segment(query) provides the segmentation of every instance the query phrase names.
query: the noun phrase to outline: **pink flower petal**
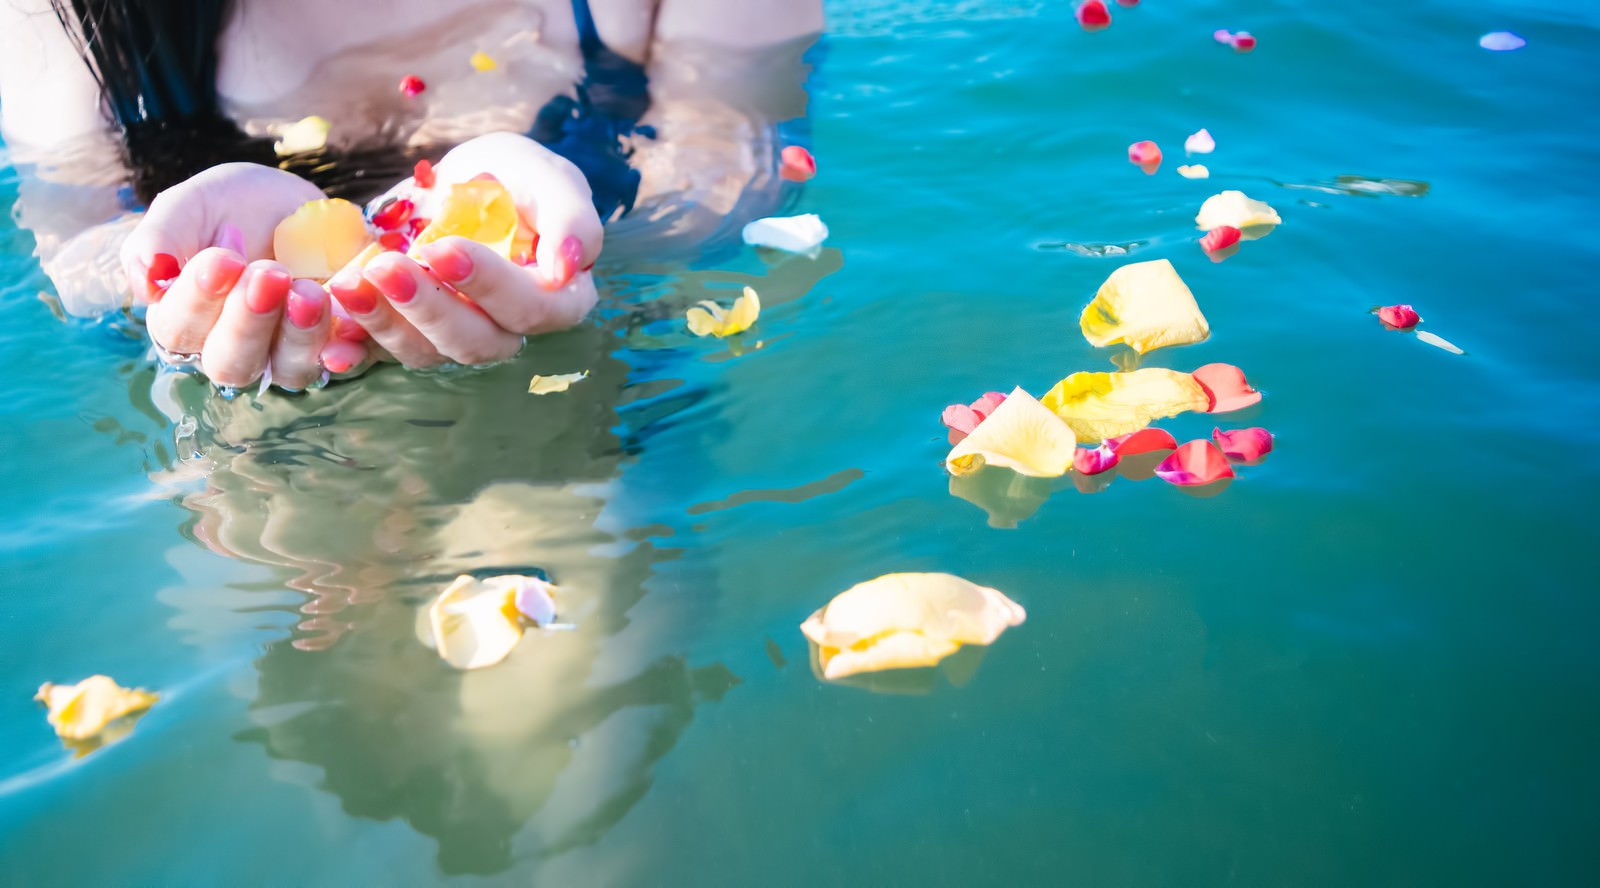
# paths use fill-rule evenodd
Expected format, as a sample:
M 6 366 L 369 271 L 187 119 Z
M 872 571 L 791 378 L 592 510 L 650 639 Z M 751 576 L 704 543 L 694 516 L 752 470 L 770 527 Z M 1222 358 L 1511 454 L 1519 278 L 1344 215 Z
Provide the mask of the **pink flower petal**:
M 970 405 L 971 409 L 984 418 L 993 413 L 996 408 L 1006 399 L 1006 394 L 998 392 L 987 392 Z
M 806 181 L 815 176 L 817 168 L 816 162 L 812 154 L 804 146 L 792 145 L 784 148 L 781 153 L 780 175 L 787 180 L 801 182 Z
M 1212 256 L 1238 244 L 1242 234 L 1241 229 L 1233 226 L 1222 225 L 1211 230 L 1200 239 L 1199 243 L 1204 252 Z
M 1245 53 L 1252 51 L 1256 46 L 1256 39 L 1247 32 L 1242 31 L 1233 34 L 1232 41 L 1232 45 L 1236 52 Z
M 1225 432 L 1218 428 L 1214 429 L 1213 439 L 1224 455 L 1230 458 L 1247 462 L 1254 462 L 1273 450 L 1273 436 L 1265 428 L 1253 427 Z
M 1421 318 L 1411 305 L 1405 304 L 1380 307 L 1377 312 L 1380 320 L 1391 327 L 1401 330 L 1407 330 L 1415 326 L 1420 322 Z
M 971 408 L 965 405 L 953 404 L 944 409 L 941 419 L 944 424 L 954 432 L 959 432 L 964 436 L 971 433 L 984 418 Z
M 1181 486 L 1199 486 L 1234 477 L 1234 473 L 1223 454 L 1212 442 L 1204 440 L 1194 440 L 1181 445 L 1155 469 L 1155 474 L 1170 483 Z
M 1169 432 L 1155 428 L 1146 428 L 1129 434 L 1108 439 L 1102 443 L 1119 457 L 1129 456 L 1162 450 L 1174 450 L 1177 446 L 1176 440 Z
M 1130 8 L 1137 6 L 1140 0 L 1117 0 L 1119 5 Z
M 1210 407 L 1205 413 L 1221 413 L 1234 411 L 1253 405 L 1261 400 L 1261 394 L 1249 385 L 1242 370 L 1235 366 L 1223 363 L 1212 363 L 1197 369 L 1192 375 L 1205 391 L 1210 402 Z
M 1104 0 L 1087 0 L 1076 9 L 1076 17 L 1081 27 L 1086 31 L 1096 31 L 1107 27 L 1111 22 L 1111 17 Z
M 1215 150 L 1215 142 L 1208 130 L 1203 128 L 1186 139 L 1185 144 L 1185 154 L 1209 154 Z
M 1074 455 L 1073 466 L 1076 471 L 1086 476 L 1100 474 L 1116 466 L 1121 457 L 1107 445 L 1103 444 L 1096 448 L 1078 448 Z
M 1128 154 L 1130 163 L 1140 167 L 1147 174 L 1153 174 L 1159 167 L 1162 161 L 1162 153 L 1158 145 L 1154 141 L 1145 140 L 1129 145 Z
M 1229 46 L 1233 46 L 1234 37 L 1233 33 L 1225 29 L 1218 29 L 1213 32 L 1213 37 L 1216 42 Z

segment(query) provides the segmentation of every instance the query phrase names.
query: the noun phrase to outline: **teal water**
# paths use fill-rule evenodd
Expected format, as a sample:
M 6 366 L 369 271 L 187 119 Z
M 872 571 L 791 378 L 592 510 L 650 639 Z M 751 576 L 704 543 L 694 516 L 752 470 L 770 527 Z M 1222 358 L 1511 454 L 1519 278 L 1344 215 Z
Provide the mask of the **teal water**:
M 419 376 L 389 369 L 309 397 L 220 400 L 194 381 L 157 382 L 138 341 L 114 324 L 56 321 L 26 234 L 0 221 L 0 337 L 6 374 L 0 629 L 0 882 L 24 885 L 601 884 L 1580 885 L 1596 880 L 1600 677 L 1592 525 L 1600 425 L 1594 178 L 1600 170 L 1600 11 L 1577 3 L 1422 2 L 1393 6 L 1144 2 L 1098 35 L 1079 32 L 1065 3 L 877 3 L 837 3 L 809 85 L 812 139 L 822 172 L 799 201 L 833 229 L 819 258 L 765 256 L 719 240 L 690 262 L 612 259 L 597 320 L 482 376 Z M 1211 321 L 1208 342 L 1147 355 L 1145 366 L 1242 365 L 1267 397 L 1227 423 L 1271 428 L 1278 450 L 1210 499 L 1150 481 L 995 505 L 999 520 L 950 491 L 939 410 L 990 389 L 1042 391 L 1069 371 L 1114 369 L 1076 330 L 1078 311 L 1117 264 L 1163 256 L 1175 262 Z M 1030 613 L 982 656 L 969 680 L 942 669 L 906 694 L 830 685 L 813 676 L 799 622 L 849 585 L 894 570 L 946 570 L 1005 591 Z M 414 636 L 417 610 L 458 571 L 544 570 L 564 587 L 574 631 L 538 637 L 497 668 L 463 676 L 446 669 Z M 62 749 L 31 698 L 37 685 L 101 672 L 165 695 L 128 738 L 78 760 Z M 1205 196 L 1236 187 L 1279 208 L 1285 225 L 1220 265 L 1204 259 L 1190 221 Z M 686 335 L 682 309 L 750 282 L 767 304 L 743 350 Z M 1381 328 L 1369 307 L 1408 301 L 1462 356 Z M 1203 126 L 1218 139 L 1209 182 L 1177 178 L 1184 136 Z M 588 368 L 593 375 L 566 395 L 526 396 L 528 375 Z M 1126 145 L 1149 137 L 1164 146 L 1168 165 L 1148 178 L 1126 163 Z M 1261 47 L 1242 57 L 1211 42 L 1215 27 L 1251 30 Z M 1529 38 L 1517 53 L 1485 53 L 1476 38 L 1506 28 Z M 1209 434 L 1207 416 L 1163 422 L 1182 438 Z M 0 169 L 0 205 L 15 199 L 17 175 Z M 1135 244 L 1123 257 L 1061 245 Z

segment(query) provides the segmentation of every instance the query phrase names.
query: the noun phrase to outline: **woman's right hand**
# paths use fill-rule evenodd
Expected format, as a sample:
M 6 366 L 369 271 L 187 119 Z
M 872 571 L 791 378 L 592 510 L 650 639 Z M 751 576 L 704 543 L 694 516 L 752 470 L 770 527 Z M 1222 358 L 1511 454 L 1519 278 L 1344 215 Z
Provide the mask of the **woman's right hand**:
M 213 167 L 158 195 L 123 247 L 121 260 L 135 296 L 148 303 L 147 328 L 153 341 L 169 355 L 197 355 L 200 370 L 216 384 L 243 388 L 259 379 L 270 364 L 273 382 L 288 390 L 304 389 L 320 377 L 324 367 L 340 373 L 366 361 L 366 345 L 333 335 L 334 305 L 321 285 L 311 280 L 294 280 L 282 265 L 271 259 L 273 233 L 278 223 L 306 202 L 325 197 L 318 187 L 286 171 L 254 164 L 232 163 Z

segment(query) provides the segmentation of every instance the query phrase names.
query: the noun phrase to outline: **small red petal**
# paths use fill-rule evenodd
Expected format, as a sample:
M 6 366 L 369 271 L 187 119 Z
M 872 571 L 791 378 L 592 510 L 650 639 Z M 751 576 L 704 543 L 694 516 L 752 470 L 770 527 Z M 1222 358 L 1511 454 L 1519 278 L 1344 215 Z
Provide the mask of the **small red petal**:
M 1174 450 L 1177 446 L 1176 440 L 1169 432 L 1155 428 L 1146 428 L 1129 434 L 1106 439 L 1102 444 L 1119 456 L 1129 456 L 1161 450 Z
M 397 231 L 389 231 L 383 233 L 378 239 L 380 246 L 387 251 L 404 252 L 409 248 L 410 240 L 404 233 Z
M 421 217 L 413 217 L 408 224 L 408 233 L 413 238 L 420 234 L 432 221 Z
M 806 181 L 815 176 L 817 167 L 814 157 L 806 148 L 796 145 L 792 145 L 784 148 L 781 153 L 781 162 L 780 173 L 785 179 L 801 182 Z
M 1255 38 L 1247 32 L 1240 32 L 1233 34 L 1231 43 L 1233 47 L 1237 52 L 1244 53 L 1252 51 L 1255 47 L 1257 42 Z
M 1417 325 L 1421 319 L 1418 313 L 1408 304 L 1397 305 L 1380 307 L 1377 312 L 1380 320 L 1391 327 L 1402 330 L 1407 330 Z
M 431 162 L 423 158 L 415 164 L 413 178 L 417 186 L 424 189 L 430 189 L 434 187 L 436 180 L 436 176 Z
M 377 211 L 372 215 L 372 223 L 377 227 L 386 231 L 392 231 L 399 228 L 409 220 L 415 208 L 413 202 L 403 198 L 389 200 Z
M 1219 413 L 1235 411 L 1259 402 L 1263 396 L 1249 385 L 1242 370 L 1235 366 L 1223 363 L 1212 363 L 1197 369 L 1192 375 L 1205 391 L 1210 403 L 1206 413 Z
M 1199 486 L 1236 476 L 1222 452 L 1210 441 L 1194 440 L 1180 446 L 1156 467 L 1155 474 L 1170 483 L 1181 486 Z
M 949 406 L 943 411 L 941 419 L 944 424 L 953 431 L 968 435 L 982 422 L 983 418 L 966 405 L 954 404 Z
M 1135 143 L 1129 146 L 1128 155 L 1130 163 L 1138 166 L 1147 174 L 1153 174 L 1159 167 L 1162 161 L 1162 152 L 1155 142 L 1146 140 Z
M 1241 237 L 1241 229 L 1231 226 L 1221 226 L 1211 230 L 1199 240 L 1200 246 L 1206 253 L 1211 254 L 1224 250 L 1237 244 Z
M 1273 449 L 1273 436 L 1264 428 L 1255 427 L 1225 432 L 1218 428 L 1214 429 L 1213 439 L 1224 455 L 1230 458 L 1247 462 L 1258 460 Z
M 1104 472 L 1116 466 L 1120 460 L 1120 456 L 1103 443 L 1101 447 L 1093 448 L 1078 448 L 1074 453 L 1073 468 L 1084 475 L 1096 475 Z
M 167 253 L 157 253 L 152 259 L 146 275 L 148 281 L 158 289 L 164 290 L 171 286 L 180 273 L 180 265 L 176 257 Z
M 408 97 L 415 97 L 421 93 L 426 89 L 426 85 L 422 79 L 414 75 L 406 75 L 401 80 L 399 84 L 399 91 L 404 95 Z
M 1081 27 L 1086 31 L 1095 31 L 1107 27 L 1111 22 L 1111 17 L 1108 9 L 1103 0 L 1087 0 L 1076 9 L 1076 17 Z

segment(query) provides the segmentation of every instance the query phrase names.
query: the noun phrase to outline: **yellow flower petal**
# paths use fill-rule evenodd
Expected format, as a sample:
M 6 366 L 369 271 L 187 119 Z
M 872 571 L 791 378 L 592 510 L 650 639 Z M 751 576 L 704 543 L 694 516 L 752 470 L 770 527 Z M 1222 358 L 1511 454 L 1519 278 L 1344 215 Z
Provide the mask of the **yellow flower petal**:
M 275 153 L 281 157 L 317 151 L 325 147 L 331 126 L 326 119 L 313 115 L 302 119 L 284 129 L 275 144 Z
M 946 459 L 947 470 L 954 475 L 968 474 L 988 465 L 1005 467 L 1023 475 L 1038 477 L 1059 477 L 1071 469 L 1077 441 L 1074 431 L 1052 411 L 1018 387 L 982 422 L 950 451 Z
M 325 281 L 368 246 L 373 239 L 367 228 L 360 208 L 346 200 L 335 198 L 307 202 L 275 227 L 273 243 L 274 258 L 285 266 L 293 276 Z
M 499 66 L 494 58 L 483 52 L 474 52 L 469 61 L 472 67 L 479 72 L 484 72 L 493 70 Z
M 481 668 L 493 665 L 504 659 L 521 639 L 523 632 L 521 619 L 515 606 L 515 586 L 504 583 L 481 582 L 464 575 L 459 577 L 433 602 L 428 611 L 434 646 L 441 657 L 453 667 L 464 670 Z
M 540 395 L 567 391 L 572 385 L 588 376 L 588 371 L 545 376 L 539 375 L 533 376 L 530 382 L 528 393 Z
M 1203 179 L 1208 178 L 1210 174 L 1208 167 L 1202 164 L 1195 164 L 1193 165 L 1181 165 L 1176 168 L 1176 171 L 1185 178 L 1194 179 Z
M 1123 342 L 1141 354 L 1161 347 L 1188 344 L 1205 340 L 1209 335 L 1209 327 L 1192 294 L 1167 259 L 1124 265 L 1113 272 L 1081 315 L 1080 326 L 1086 339 L 1097 348 Z
M 1196 217 L 1197 228 L 1207 231 L 1224 226 L 1229 226 L 1241 229 L 1244 239 L 1254 239 L 1265 235 L 1282 222 L 1277 212 L 1265 202 L 1248 198 L 1244 193 L 1236 190 L 1228 190 L 1213 196 L 1205 201 Z
M 899 573 L 885 575 L 849 588 L 808 618 L 800 629 L 817 648 L 826 679 L 836 679 L 859 673 L 934 665 L 966 644 L 985 645 L 992 643 L 1006 628 L 1021 624 L 1027 616 L 1022 608 L 997 590 L 977 585 L 959 577 L 942 573 Z
M 1042 398 L 1042 403 L 1071 427 L 1080 442 L 1091 443 L 1143 429 L 1152 421 L 1192 410 L 1205 411 L 1210 404 L 1204 389 L 1188 374 L 1162 368 L 1146 368 L 1127 373 L 1078 372 L 1059 382 Z
M 725 310 L 715 303 L 708 300 L 701 302 L 699 307 L 689 309 L 686 318 L 690 331 L 698 336 L 714 336 L 722 338 L 744 331 L 754 324 L 760 314 L 760 299 L 756 291 L 749 287 L 745 287 L 742 295 L 736 299 L 730 309 Z
M 140 689 L 128 689 L 118 686 L 115 681 L 104 675 L 95 675 L 74 685 L 42 684 L 35 698 L 48 707 L 47 720 L 63 740 L 85 740 L 98 734 L 112 722 L 126 715 L 147 709 L 159 700 L 159 696 Z
M 415 238 L 410 253 L 413 259 L 421 257 L 417 250 L 423 245 L 451 235 L 461 236 L 487 245 L 508 258 L 514 258 L 511 251 L 517 238 L 519 215 L 513 198 L 503 184 L 490 179 L 475 179 L 470 181 L 452 185 L 443 200 L 436 216 Z

